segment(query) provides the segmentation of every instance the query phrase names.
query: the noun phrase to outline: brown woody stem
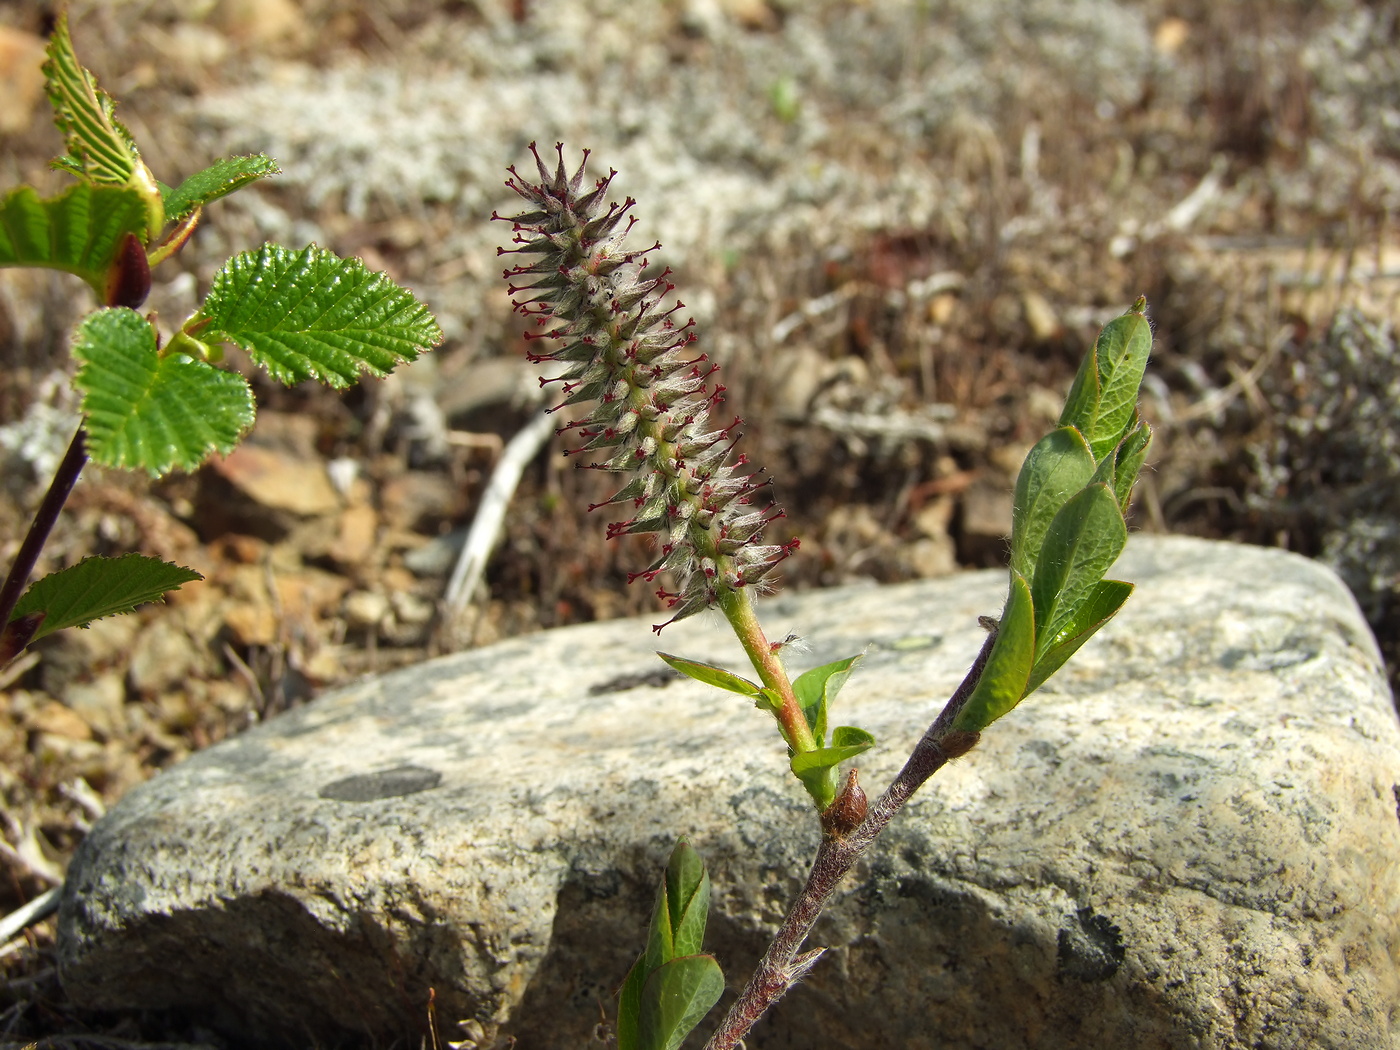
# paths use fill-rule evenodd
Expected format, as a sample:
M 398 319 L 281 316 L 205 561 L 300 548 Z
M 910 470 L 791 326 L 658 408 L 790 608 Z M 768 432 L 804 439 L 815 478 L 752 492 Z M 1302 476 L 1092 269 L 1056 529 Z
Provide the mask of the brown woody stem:
M 80 427 L 76 432 L 26 535 L 0 591 L 0 630 L 7 629 L 14 610 L 32 574 L 38 559 L 64 505 L 87 462 L 85 430 Z
M 845 875 L 914 792 L 949 760 L 967 752 L 977 743 L 978 734 L 950 730 L 951 723 L 974 689 L 989 656 L 996 633 L 991 631 L 967 675 L 913 750 L 906 763 L 860 825 L 843 838 L 824 837 L 817 851 L 808 879 L 753 975 L 707 1044 L 705 1050 L 732 1050 L 767 1010 L 813 965 L 824 949 L 797 954 L 811 929 Z

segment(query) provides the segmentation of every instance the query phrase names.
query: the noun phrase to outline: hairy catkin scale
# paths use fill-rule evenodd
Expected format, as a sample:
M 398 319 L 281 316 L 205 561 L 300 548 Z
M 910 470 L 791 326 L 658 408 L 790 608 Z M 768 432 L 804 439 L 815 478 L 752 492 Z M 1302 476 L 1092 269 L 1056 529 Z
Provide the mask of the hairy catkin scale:
M 558 350 L 530 352 L 530 361 L 558 361 L 565 369 L 556 380 L 565 396 L 558 406 L 591 403 L 588 417 L 559 429 L 579 440 L 566 455 L 601 454 L 602 458 L 577 465 L 634 475 L 610 499 L 599 505 L 630 506 L 631 516 L 608 525 L 608 537 L 652 532 L 659 535 L 658 555 L 651 565 L 630 577 L 654 582 L 663 571 L 675 574 L 677 591 L 658 590 L 678 619 L 723 602 L 727 594 L 762 582 L 798 544 L 763 545 L 762 530 L 782 513 L 752 507 L 753 496 L 768 484 L 742 455 L 732 456 L 741 420 L 711 430 L 708 417 L 722 399 L 723 387 L 714 382 L 718 367 L 691 352 L 693 321 L 678 322 L 679 300 L 666 307 L 669 270 L 650 278 L 643 273 L 658 243 L 637 252 L 625 249 L 622 242 L 635 220 L 629 213 L 635 202 L 604 204 L 615 170 L 584 191 L 584 171 L 589 151 L 571 176 L 565 169 L 560 143 L 558 167 L 551 173 L 532 144 L 540 182 L 530 183 L 513 168 L 507 184 L 533 209 L 504 220 L 513 223 L 515 247 L 498 251 L 530 258 L 504 271 L 516 311 L 533 323 L 526 340 L 558 340 Z

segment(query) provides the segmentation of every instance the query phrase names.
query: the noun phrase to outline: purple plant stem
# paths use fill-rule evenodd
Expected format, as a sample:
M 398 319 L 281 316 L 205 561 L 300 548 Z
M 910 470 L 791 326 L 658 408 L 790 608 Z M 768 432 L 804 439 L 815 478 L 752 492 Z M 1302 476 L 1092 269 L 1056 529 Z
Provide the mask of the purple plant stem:
M 841 880 L 918 788 L 951 759 L 966 753 L 977 742 L 977 735 L 951 730 L 951 724 L 979 681 L 997 634 L 992 630 L 967 675 L 910 754 L 904 766 L 858 826 L 845 837 L 824 837 L 817 852 L 807 881 L 748 983 L 708 1042 L 704 1050 L 732 1050 L 757 1021 L 813 965 L 825 949 L 819 948 L 799 956 L 798 952 Z
M 80 427 L 76 432 L 26 535 L 0 591 L 0 625 L 7 625 L 37 563 L 40 554 L 63 508 L 87 461 L 85 428 Z

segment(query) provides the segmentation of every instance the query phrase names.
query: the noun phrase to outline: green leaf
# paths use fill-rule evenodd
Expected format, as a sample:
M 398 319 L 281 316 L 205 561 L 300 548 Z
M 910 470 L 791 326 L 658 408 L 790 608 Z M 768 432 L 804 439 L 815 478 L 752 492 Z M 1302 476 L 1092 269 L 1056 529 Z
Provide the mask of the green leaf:
M 57 269 L 74 274 L 86 281 L 100 297 L 104 295 L 109 270 L 127 233 L 141 234 L 145 223 L 145 207 L 140 194 L 128 188 L 79 184 L 54 197 L 42 200 L 31 187 L 22 186 L 0 199 L 0 266 L 33 266 Z
M 872 734 L 856 727 L 839 726 L 837 732 L 841 734 L 839 744 L 835 732 L 831 746 L 794 754 L 790 761 L 793 772 L 800 777 L 807 771 L 831 767 L 855 757 L 872 747 L 876 741 Z
M 719 992 L 706 1001 L 710 987 L 709 977 L 696 981 L 702 970 L 693 960 L 706 959 L 717 975 L 720 969 L 711 957 L 699 955 L 706 925 L 710 896 L 710 881 L 702 858 L 683 838 L 672 851 L 654 908 L 646 949 L 629 972 L 619 995 L 617 1034 L 619 1050 L 639 1050 L 643 1047 L 675 1047 L 713 1005 Z M 700 1013 L 689 1016 L 694 1008 Z M 718 986 L 723 989 L 722 974 Z
M 834 700 L 856 666 L 863 657 L 863 653 L 810 669 L 802 674 L 792 683 L 795 695 L 819 746 L 825 743 L 827 718 L 830 702 Z
M 120 308 L 99 310 L 85 318 L 78 330 L 72 354 L 82 363 L 73 383 L 83 394 L 82 409 L 87 417 L 88 449 L 93 459 L 108 466 L 144 469 L 157 476 L 175 467 L 191 471 L 215 451 L 228 453 L 251 425 L 255 410 L 251 392 L 244 378 L 178 353 L 158 355 L 154 327 L 133 310 Z
M 357 381 L 362 371 L 381 376 L 440 342 L 442 334 L 424 304 L 384 275 L 369 271 L 359 259 L 342 259 L 313 245 L 298 252 L 265 244 L 258 252 L 235 255 L 217 274 L 202 310 L 185 328 L 207 342 L 224 341 L 240 346 L 275 378 L 289 384 L 312 378 L 341 389 Z
M 264 177 L 280 174 L 281 169 L 272 159 L 263 154 L 223 159 L 188 178 L 175 188 L 162 187 L 162 191 L 167 221 L 178 221 L 205 205 Z
M 758 697 L 763 691 L 762 687 L 724 669 L 716 666 L 693 661 L 662 652 L 657 652 L 658 656 L 671 667 L 682 674 L 708 685 L 749 697 Z
M 1037 689 L 1056 671 L 1121 608 L 1133 591 L 1133 584 L 1118 581 L 1104 580 L 1099 582 L 1071 620 L 1050 643 L 1034 665 L 1026 691 L 1027 695 Z
M 1114 453 L 1115 475 L 1114 487 L 1121 511 L 1126 514 L 1131 498 L 1133 487 L 1141 471 L 1151 444 L 1152 430 L 1147 424 L 1140 422 L 1128 432 Z
M 975 688 L 953 721 L 952 729 L 978 733 L 1015 707 L 1026 694 L 1036 648 L 1036 615 L 1029 585 L 1024 577 L 1012 570 L 1010 591 L 991 653 Z
M 1151 328 L 1143 314 L 1131 311 L 1111 321 L 1102 331 L 1095 346 L 1099 378 L 1100 395 L 1095 422 L 1091 433 L 1085 432 L 1097 462 L 1116 448 L 1125 435 L 1135 414 L 1138 396 L 1152 344 Z
M 640 1036 L 639 1032 L 642 990 L 650 973 L 645 964 L 645 951 L 636 961 L 630 970 L 619 992 L 618 1014 L 615 1029 L 617 1050 L 638 1050 Z
M 89 72 L 79 63 L 74 50 L 66 14 L 60 14 L 46 50 L 48 56 L 43 68 L 46 76 L 46 89 L 55 112 L 55 122 L 63 134 L 70 157 L 67 161 L 79 165 L 75 173 L 93 182 L 126 186 L 140 157 L 130 133 L 114 117 L 115 102 L 97 87 Z
M 53 165 L 95 185 L 131 187 L 142 197 L 147 241 L 153 238 L 163 223 L 163 208 L 159 189 L 142 159 L 128 130 L 114 116 L 115 102 L 98 88 L 89 71 L 77 61 L 65 13 L 60 13 L 48 44 L 44 69 L 47 93 L 55 113 L 55 122 L 64 137 L 68 155 L 55 161 Z
M 874 735 L 858 727 L 842 726 L 833 730 L 831 746 L 793 754 L 789 760 L 792 771 L 804 785 L 819 810 L 825 810 L 835 798 L 839 788 L 837 772 L 839 764 L 863 753 L 875 744 Z
M 1048 528 L 1032 586 L 1037 631 L 1037 657 L 1042 655 L 1071 621 L 1126 545 L 1127 530 L 1114 492 L 1105 484 L 1091 484 L 1066 503 Z
M 166 592 L 203 577 L 190 569 L 138 554 L 132 553 L 117 558 L 89 557 L 68 568 L 44 577 L 32 584 L 16 605 L 12 619 L 43 611 L 46 615 L 32 641 L 58 630 L 74 626 L 86 626 L 94 620 L 131 610 L 143 603 L 162 600 Z
M 668 864 L 665 883 L 665 890 L 673 938 L 674 955 L 695 955 L 701 950 L 707 919 L 711 888 L 706 868 L 700 856 L 685 840 L 681 840 L 674 849 Z
M 1081 361 L 1059 421 L 1059 427 L 1074 427 L 1088 442 L 1092 437 L 1097 416 L 1100 397 L 1100 379 L 1096 351 L 1092 347 Z
M 639 1050 L 676 1050 L 719 999 L 724 989 L 724 978 L 718 963 L 710 955 L 691 955 L 674 959 L 649 974 L 642 991 L 637 1044 Z
M 1011 567 L 1028 579 L 1032 579 L 1046 532 L 1055 515 L 1068 499 L 1087 484 L 1095 469 L 1093 457 L 1084 438 L 1078 429 L 1066 425 L 1046 435 L 1028 453 L 1017 479 L 1013 510 Z

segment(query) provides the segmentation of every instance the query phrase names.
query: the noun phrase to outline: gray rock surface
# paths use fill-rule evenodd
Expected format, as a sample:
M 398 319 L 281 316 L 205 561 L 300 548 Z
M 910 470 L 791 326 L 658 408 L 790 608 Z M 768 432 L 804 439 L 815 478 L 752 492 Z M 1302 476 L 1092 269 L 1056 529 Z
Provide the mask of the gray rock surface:
M 1350 596 L 1328 570 L 1289 553 L 1185 539 L 1136 537 L 1116 572 L 1140 585 L 1123 614 L 1058 675 L 915 797 L 847 885 L 813 937 L 833 950 L 749 1039 L 751 1048 L 1397 1048 L 1400 1039 L 1400 730 L 1373 641 Z M 647 624 L 629 620 L 553 631 L 450 657 L 344 689 L 204 752 L 135 791 L 94 828 L 68 873 L 60 925 L 62 976 L 73 996 L 92 1006 L 178 1007 L 261 1044 L 414 1037 L 434 987 L 439 1017 L 518 1036 L 520 1048 L 583 1047 L 641 941 L 656 880 L 675 835 L 685 833 L 708 860 L 716 889 L 709 940 L 734 985 L 743 980 L 802 877 L 817 834 L 769 722 L 738 698 L 660 674 Z M 979 647 L 976 615 L 999 610 L 1006 579 L 996 571 L 916 584 L 787 595 L 766 605 L 770 633 L 802 630 L 814 665 L 876 644 L 838 702 L 837 718 L 873 729 L 882 744 L 861 766 L 867 786 L 884 784 Z M 665 648 L 737 666 L 738 650 L 717 624 L 695 618 L 666 630 Z

